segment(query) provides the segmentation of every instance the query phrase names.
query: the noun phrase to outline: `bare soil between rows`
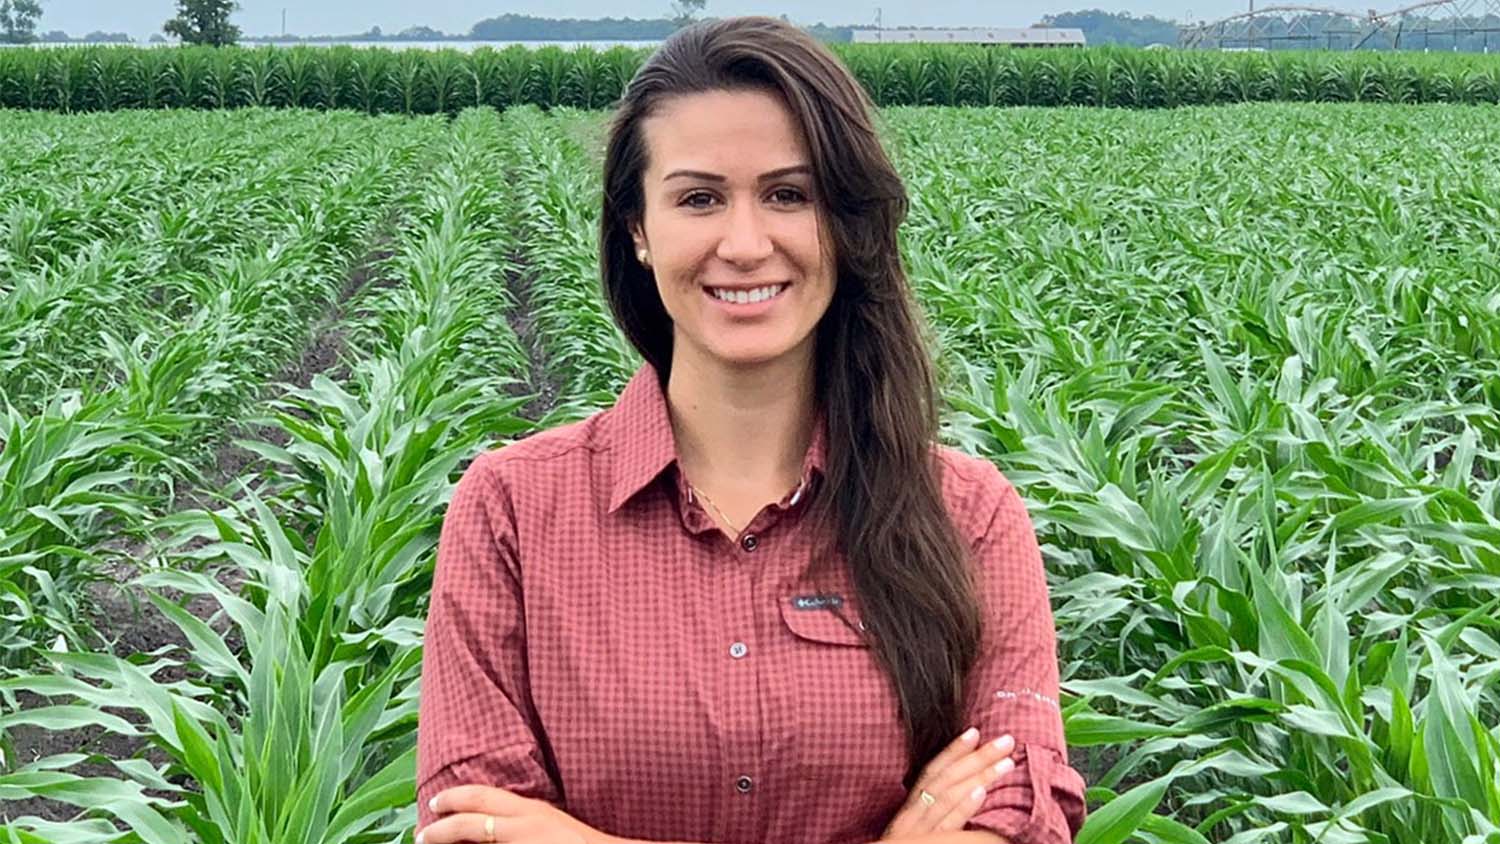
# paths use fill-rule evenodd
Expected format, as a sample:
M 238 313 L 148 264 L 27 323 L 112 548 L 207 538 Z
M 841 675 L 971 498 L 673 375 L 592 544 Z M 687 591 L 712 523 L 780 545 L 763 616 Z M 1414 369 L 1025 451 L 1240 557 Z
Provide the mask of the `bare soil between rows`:
M 556 407 L 562 387 L 560 379 L 554 375 L 548 363 L 532 307 L 531 290 L 534 280 L 526 271 L 523 257 L 518 252 L 508 255 L 510 268 L 505 281 L 515 304 L 506 314 L 507 322 L 528 357 L 528 382 L 513 384 L 509 389 L 511 396 L 531 395 L 532 399 L 519 410 L 521 416 L 534 422 L 543 418 Z

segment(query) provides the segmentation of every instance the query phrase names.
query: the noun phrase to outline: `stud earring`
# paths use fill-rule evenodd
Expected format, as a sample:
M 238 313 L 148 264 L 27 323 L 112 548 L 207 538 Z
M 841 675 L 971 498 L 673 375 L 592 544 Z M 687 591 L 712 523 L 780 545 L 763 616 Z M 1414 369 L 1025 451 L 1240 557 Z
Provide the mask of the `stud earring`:
M 648 252 L 644 249 L 642 249 L 637 252 L 638 260 L 644 265 L 648 265 Z

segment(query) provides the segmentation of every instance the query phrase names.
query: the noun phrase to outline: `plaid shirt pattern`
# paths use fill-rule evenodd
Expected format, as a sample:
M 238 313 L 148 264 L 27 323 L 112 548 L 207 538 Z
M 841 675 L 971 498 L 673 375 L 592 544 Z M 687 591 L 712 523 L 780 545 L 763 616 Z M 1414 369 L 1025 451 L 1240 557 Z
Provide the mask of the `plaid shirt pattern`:
M 679 473 L 666 399 L 655 369 L 644 363 L 612 407 L 579 422 L 544 431 L 479 456 L 461 477 L 443 524 L 425 637 L 418 733 L 419 829 L 434 820 L 426 801 L 441 790 L 466 783 L 489 784 L 551 803 L 605 833 L 633 839 L 744 844 L 865 844 L 875 840 L 908 796 L 900 783 L 909 762 L 894 691 L 875 661 L 847 572 L 812 570 L 812 527 L 800 518 L 822 480 L 827 423 L 820 418 L 796 488 L 762 509 L 733 542 L 721 531 Z M 981 809 L 965 828 L 991 830 L 1014 844 L 1071 842 L 1085 817 L 1083 778 L 1068 764 L 1058 699 L 1055 631 L 1037 539 L 1021 496 L 992 463 L 939 445 L 944 502 L 973 553 L 986 612 L 980 660 L 967 685 L 964 711 L 986 741 L 1008 732 L 1016 738 L 1015 769 L 992 785 Z

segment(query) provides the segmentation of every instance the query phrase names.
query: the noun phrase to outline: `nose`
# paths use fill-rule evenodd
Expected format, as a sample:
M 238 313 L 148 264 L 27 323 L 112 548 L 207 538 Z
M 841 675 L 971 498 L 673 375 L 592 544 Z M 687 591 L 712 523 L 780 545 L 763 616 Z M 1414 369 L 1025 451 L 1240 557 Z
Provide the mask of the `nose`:
M 768 227 L 763 216 L 767 212 L 752 201 L 735 202 L 725 216 L 727 229 L 720 242 L 717 252 L 718 257 L 727 262 L 742 265 L 752 265 L 770 256 L 773 251 L 773 244 L 768 234 Z

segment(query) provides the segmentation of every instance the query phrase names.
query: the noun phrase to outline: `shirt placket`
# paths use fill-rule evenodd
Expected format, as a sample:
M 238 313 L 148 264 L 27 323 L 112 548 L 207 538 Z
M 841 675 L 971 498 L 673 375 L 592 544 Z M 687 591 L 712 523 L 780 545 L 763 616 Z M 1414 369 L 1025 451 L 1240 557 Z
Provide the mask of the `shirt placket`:
M 763 638 L 758 631 L 768 630 L 766 615 L 778 608 L 762 595 L 764 584 L 775 577 L 768 567 L 772 553 L 764 533 L 784 516 L 776 505 L 768 505 L 753 517 L 732 546 L 722 547 L 731 576 L 726 581 L 732 595 L 726 595 L 729 649 L 729 680 L 726 684 L 739 733 L 728 761 L 733 780 L 730 786 L 730 810 L 723 814 L 728 820 L 725 841 L 755 841 L 761 819 L 766 813 L 766 788 L 771 772 L 766 771 L 766 703 L 761 693 L 766 687 L 765 673 L 775 669 L 763 659 Z
M 759 631 L 767 629 L 768 619 L 757 618 L 757 613 L 775 613 L 778 609 L 775 601 L 762 594 L 768 583 L 774 583 L 776 573 L 768 570 L 770 553 L 763 533 L 785 517 L 785 511 L 800 500 L 805 482 L 783 501 L 761 509 L 732 544 L 715 544 L 727 564 L 718 603 L 724 623 L 721 641 L 725 696 L 724 709 L 730 735 L 723 759 L 720 787 L 725 795 L 724 829 L 715 830 L 716 840 L 743 842 L 754 841 L 765 813 L 767 772 L 764 751 L 766 744 L 765 702 L 761 693 L 768 679 L 762 674 L 772 669 L 761 656 Z M 690 488 L 687 493 L 689 504 L 693 499 Z

